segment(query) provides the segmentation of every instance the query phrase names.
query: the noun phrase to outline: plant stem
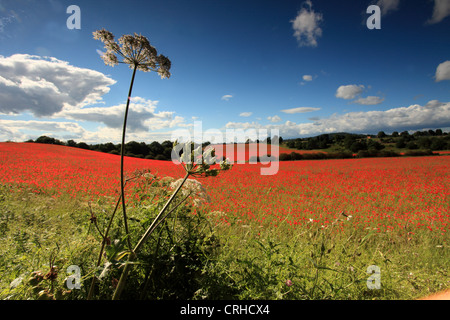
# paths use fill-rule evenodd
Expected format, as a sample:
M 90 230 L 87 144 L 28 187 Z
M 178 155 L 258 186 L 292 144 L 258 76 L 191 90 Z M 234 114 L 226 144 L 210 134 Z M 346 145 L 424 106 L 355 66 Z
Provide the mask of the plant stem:
M 99 267 L 103 254 L 104 248 L 106 244 L 107 240 L 107 236 L 111 227 L 113 219 L 116 213 L 121 200 L 121 196 L 119 196 L 119 198 L 117 202 L 114 210 L 108 224 L 107 228 L 103 237 L 102 244 L 97 263 L 96 267 Z M 87 299 L 88 300 L 92 299 L 93 294 L 94 286 L 96 278 L 95 277 L 95 273 L 94 275 L 91 284 L 89 293 Z
M 172 195 L 171 196 L 163 208 L 150 226 L 146 231 L 137 244 L 134 249 L 134 252 L 137 252 L 141 247 L 147 238 L 152 232 L 161 215 L 164 213 L 167 208 L 171 203 L 189 176 L 190 174 L 187 172 L 183 180 Z
M 128 273 L 131 267 L 131 263 L 136 257 L 136 252 L 141 248 L 145 241 L 159 223 L 159 219 L 166 210 L 173 200 L 191 173 L 187 172 L 183 180 L 172 195 L 148 228 L 135 247 L 133 251 L 131 251 L 129 255 L 128 260 L 125 264 L 124 269 L 122 273 L 115 291 L 112 298 L 114 300 L 118 300 L 125 285 L 127 279 Z
M 130 240 L 127 220 L 126 209 L 125 197 L 124 186 L 124 160 L 125 142 L 126 128 L 128 113 L 132 90 L 137 69 L 137 65 L 135 63 L 132 77 L 128 95 L 124 118 L 122 138 L 121 151 L 120 177 L 121 179 L 121 189 L 122 207 L 124 222 L 125 231 L 127 236 L 127 242 L 130 252 L 132 248 Z

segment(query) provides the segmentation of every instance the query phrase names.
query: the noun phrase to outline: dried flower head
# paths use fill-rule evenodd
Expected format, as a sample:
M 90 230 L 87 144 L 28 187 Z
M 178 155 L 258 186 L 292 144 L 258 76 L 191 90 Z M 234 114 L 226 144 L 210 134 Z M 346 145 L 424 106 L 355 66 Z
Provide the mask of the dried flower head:
M 211 200 L 205 188 L 199 181 L 192 179 L 187 179 L 184 183 L 181 189 L 182 195 L 186 197 L 191 195 L 193 198 L 193 205 L 199 207 L 204 203 L 212 201 Z M 183 179 L 178 179 L 170 184 L 170 188 L 177 189 L 182 182 L 183 184 Z
M 217 176 L 220 170 L 228 170 L 232 168 L 232 164 L 230 163 L 228 159 L 220 162 L 220 169 L 210 167 L 216 163 L 215 149 L 211 147 L 207 147 L 203 152 L 202 150 L 202 146 L 195 147 L 195 144 L 192 142 L 188 142 L 180 144 L 175 140 L 174 147 L 174 152 L 175 156 L 179 152 L 184 151 L 181 155 L 178 160 L 181 162 L 187 172 L 192 175 L 203 176 Z
M 171 63 L 167 56 L 157 54 L 157 50 L 152 46 L 147 38 L 141 35 L 134 33 L 134 35 L 124 35 L 118 39 L 118 43 L 116 42 L 113 34 L 104 29 L 93 32 L 94 39 L 99 40 L 103 42 L 106 50 L 101 56 L 106 65 L 114 66 L 120 63 L 124 63 L 129 65 L 132 68 L 146 72 L 155 71 L 163 78 L 168 78 L 172 75 L 170 73 Z

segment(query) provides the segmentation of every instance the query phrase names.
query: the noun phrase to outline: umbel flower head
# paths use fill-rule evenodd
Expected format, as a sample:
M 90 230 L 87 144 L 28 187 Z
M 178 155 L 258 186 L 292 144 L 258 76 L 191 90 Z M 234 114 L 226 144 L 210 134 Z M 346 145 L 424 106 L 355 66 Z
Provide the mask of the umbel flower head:
M 171 74 L 170 73 L 171 63 L 169 59 L 163 55 L 158 55 L 156 49 L 152 46 L 147 38 L 141 35 L 136 34 L 132 35 L 124 35 L 118 39 L 118 44 L 114 39 L 114 35 L 110 32 L 104 29 L 93 32 L 94 39 L 102 41 L 104 44 L 106 51 L 101 57 L 106 65 L 114 66 L 123 63 L 128 64 L 132 68 L 146 72 L 155 71 L 163 78 L 169 78 Z
M 191 142 L 181 143 L 181 144 L 175 141 L 173 145 L 173 150 L 172 155 L 180 161 L 184 168 L 190 175 L 205 176 L 217 176 L 220 170 L 224 171 L 232 169 L 232 165 L 228 159 L 221 161 L 219 164 L 220 169 L 215 168 L 211 168 L 211 165 L 216 164 L 215 150 L 211 147 L 207 147 L 205 151 L 202 152 L 202 146 L 200 145 L 195 148 L 195 143 Z M 180 151 L 184 151 L 178 158 L 177 155 Z

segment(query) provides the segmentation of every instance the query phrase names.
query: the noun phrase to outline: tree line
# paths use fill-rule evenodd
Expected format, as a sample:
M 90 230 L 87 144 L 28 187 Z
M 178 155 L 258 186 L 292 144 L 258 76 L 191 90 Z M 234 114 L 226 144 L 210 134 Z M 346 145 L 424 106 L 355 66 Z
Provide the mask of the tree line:
M 154 141 L 149 144 L 142 142 L 131 141 L 125 144 L 125 156 L 138 158 L 160 160 L 171 160 L 171 155 L 173 147 L 173 142 L 167 140 L 161 143 Z M 32 142 L 39 143 L 60 145 L 95 151 L 119 155 L 121 151 L 121 144 L 113 144 L 112 142 L 96 144 L 88 144 L 84 142 L 76 142 L 73 140 L 69 140 L 66 142 L 47 136 L 41 136 L 34 141 L 29 139 L 27 142 Z
M 411 156 L 432 155 L 433 151 L 450 150 L 450 133 L 438 130 L 418 131 L 411 134 L 407 131 L 399 132 L 395 131 L 390 135 L 382 131 L 375 135 L 369 135 L 346 133 L 338 133 L 324 134 L 307 138 L 285 139 L 275 136 L 271 141 L 270 137 L 266 139 L 253 141 L 249 139 L 244 143 L 269 143 L 277 142 L 291 149 L 304 150 L 318 150 L 318 152 L 301 154 L 296 152 L 279 154 L 278 161 L 324 159 L 342 159 L 358 157 L 391 157 L 404 155 Z M 173 142 L 167 140 L 161 143 L 154 141 L 150 143 L 131 141 L 125 144 L 125 156 L 132 157 L 145 159 L 164 160 L 168 161 L 172 159 Z M 92 144 L 70 140 L 66 142 L 47 136 L 41 136 L 34 141 L 29 139 L 27 142 L 61 145 L 95 151 L 119 155 L 121 150 L 121 144 L 108 143 Z M 266 160 L 276 160 L 274 156 L 268 155 Z M 206 142 L 201 145 L 205 147 L 211 143 Z M 260 162 L 259 158 L 251 159 Z
M 285 143 L 288 148 L 300 150 L 316 150 L 333 148 L 336 151 L 357 153 L 361 151 L 365 151 L 373 153 L 380 151 L 388 147 L 399 149 L 416 150 L 429 150 L 433 151 L 446 150 L 450 150 L 450 136 L 447 132 L 443 132 L 440 128 L 439 130 L 417 131 L 411 134 L 407 130 L 400 133 L 396 131 L 389 135 L 382 131 L 375 135 L 368 135 L 344 133 L 323 134 L 315 137 L 307 138 L 301 138 L 285 140 Z

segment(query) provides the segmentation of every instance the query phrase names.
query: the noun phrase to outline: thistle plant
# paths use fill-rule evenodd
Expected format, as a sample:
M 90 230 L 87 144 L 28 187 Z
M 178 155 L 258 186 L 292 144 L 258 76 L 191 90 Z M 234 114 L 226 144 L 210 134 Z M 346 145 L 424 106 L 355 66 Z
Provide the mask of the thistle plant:
M 154 71 L 158 73 L 162 79 L 170 77 L 170 73 L 171 63 L 169 59 L 163 55 L 158 55 L 156 49 L 152 46 L 147 38 L 141 35 L 136 34 L 132 35 L 124 35 L 118 39 L 118 43 L 115 42 L 113 34 L 105 29 L 98 30 L 93 33 L 94 39 L 102 41 L 106 50 L 101 57 L 106 65 L 115 66 L 120 63 L 127 64 L 133 71 L 125 111 L 123 126 L 121 146 L 121 162 L 120 166 L 121 194 L 122 209 L 126 234 L 129 234 L 126 213 L 126 207 L 124 189 L 124 156 L 126 129 L 130 100 L 135 77 L 137 70 L 148 72 Z M 128 246 L 131 251 L 132 247 L 128 237 Z

